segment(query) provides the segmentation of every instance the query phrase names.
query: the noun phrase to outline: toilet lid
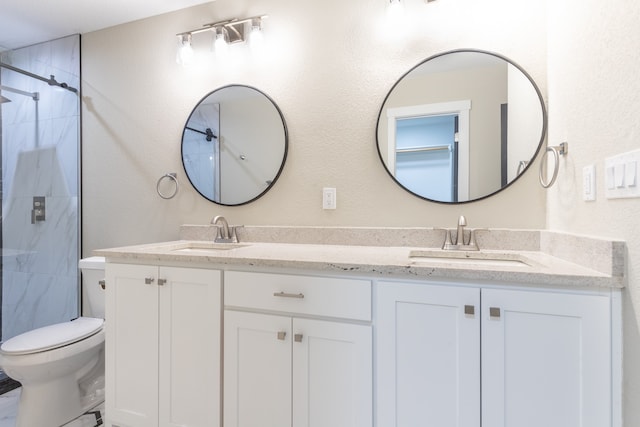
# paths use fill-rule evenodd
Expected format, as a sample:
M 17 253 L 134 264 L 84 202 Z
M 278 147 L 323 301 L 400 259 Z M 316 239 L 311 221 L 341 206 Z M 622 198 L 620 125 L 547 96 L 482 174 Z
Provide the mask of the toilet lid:
M 47 326 L 24 333 L 14 337 L 4 342 L 0 348 L 1 352 L 7 354 L 26 354 L 39 352 L 64 346 L 81 340 L 94 334 L 100 330 L 104 323 L 103 319 L 85 317 L 81 317 L 71 321 Z

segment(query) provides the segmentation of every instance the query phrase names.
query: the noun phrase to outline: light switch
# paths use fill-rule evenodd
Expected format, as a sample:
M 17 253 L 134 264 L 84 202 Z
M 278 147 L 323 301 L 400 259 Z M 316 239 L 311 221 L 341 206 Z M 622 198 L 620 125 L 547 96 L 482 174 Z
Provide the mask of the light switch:
M 637 160 L 631 160 L 626 163 L 625 168 L 625 182 L 627 187 L 637 187 Z
M 618 188 L 624 188 L 625 168 L 625 164 L 623 163 L 618 163 L 614 165 L 614 173 L 615 187 Z
M 615 178 L 614 169 L 613 165 L 608 165 L 606 168 L 606 188 L 609 190 L 613 190 L 615 187 Z

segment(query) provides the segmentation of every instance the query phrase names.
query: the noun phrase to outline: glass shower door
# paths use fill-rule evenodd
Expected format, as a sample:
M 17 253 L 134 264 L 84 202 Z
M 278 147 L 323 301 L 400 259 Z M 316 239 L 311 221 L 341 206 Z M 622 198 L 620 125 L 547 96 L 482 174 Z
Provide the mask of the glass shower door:
M 57 87 L 6 67 L 0 67 L 0 86 L 11 89 L 2 90 L 1 95 L 11 101 L 0 104 L 1 120 L 2 217 L 1 226 L 2 247 L 1 284 L 2 289 L 1 324 L 2 341 L 32 329 L 72 319 L 79 315 L 79 275 L 78 271 L 79 247 L 79 171 L 80 111 L 79 94 Z M 73 36 L 0 54 L 0 62 L 47 78 L 54 74 L 56 80 L 78 89 L 80 83 L 79 70 L 79 36 Z

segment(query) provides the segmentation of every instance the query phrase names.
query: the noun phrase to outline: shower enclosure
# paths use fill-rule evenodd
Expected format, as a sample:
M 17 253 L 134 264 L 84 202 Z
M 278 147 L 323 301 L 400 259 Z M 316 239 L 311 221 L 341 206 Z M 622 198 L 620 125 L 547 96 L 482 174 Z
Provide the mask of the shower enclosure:
M 1 210 L 0 232 L 2 247 L 0 286 L 1 291 L 0 332 L 2 341 L 32 329 L 72 319 L 79 315 L 79 211 L 80 96 L 77 90 L 80 86 L 80 36 L 72 36 L 16 50 L 0 52 L 0 102 Z

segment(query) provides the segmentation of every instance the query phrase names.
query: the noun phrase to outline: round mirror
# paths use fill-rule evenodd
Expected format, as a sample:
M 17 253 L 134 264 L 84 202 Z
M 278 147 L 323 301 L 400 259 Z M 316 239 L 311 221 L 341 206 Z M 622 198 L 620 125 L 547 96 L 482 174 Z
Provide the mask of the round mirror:
M 379 155 L 387 171 L 398 184 L 415 195 L 428 200 L 445 203 L 463 203 L 485 198 L 503 189 L 512 183 L 525 171 L 540 149 L 545 138 L 547 118 L 545 106 L 540 91 L 532 79 L 523 69 L 506 58 L 494 53 L 475 50 L 456 50 L 431 57 L 411 69 L 390 90 L 380 110 L 377 126 L 377 143 Z
M 246 204 L 262 196 L 271 188 L 281 173 L 287 155 L 288 137 L 285 121 L 277 105 L 264 93 L 254 88 L 240 85 L 230 85 L 218 89 L 205 96 L 196 106 L 187 120 L 182 137 L 182 160 L 185 171 L 192 185 L 202 196 L 215 203 L 229 206 Z

